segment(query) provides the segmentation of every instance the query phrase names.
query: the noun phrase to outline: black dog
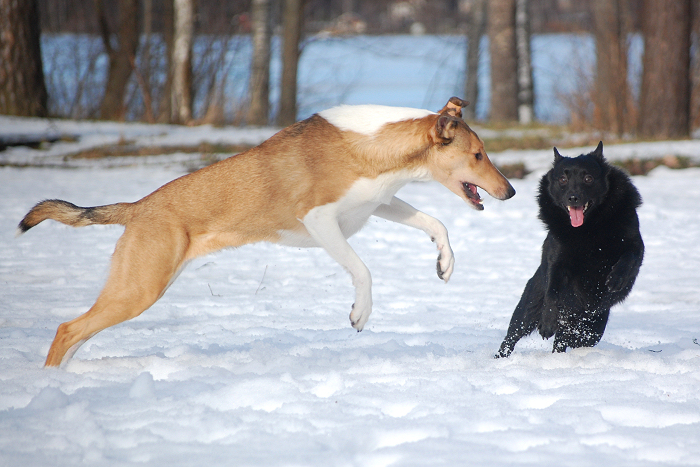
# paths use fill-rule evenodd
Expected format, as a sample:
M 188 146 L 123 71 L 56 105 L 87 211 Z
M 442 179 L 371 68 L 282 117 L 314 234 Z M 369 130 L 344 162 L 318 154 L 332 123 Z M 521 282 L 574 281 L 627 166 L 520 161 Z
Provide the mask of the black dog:
M 567 348 L 592 347 L 600 341 L 606 326 L 611 307 L 625 299 L 633 286 L 643 259 L 644 249 L 636 210 L 641 204 L 640 194 L 623 171 L 608 164 L 603 155 L 602 141 L 592 153 L 572 158 L 562 157 L 555 147 L 553 168 L 540 180 L 538 199 L 539 217 L 549 231 L 543 245 L 541 264 L 534 275 L 528 282 L 511 319 L 507 334 L 496 357 L 508 357 L 519 340 L 537 329 L 544 339 L 555 335 L 553 351 L 565 352 Z

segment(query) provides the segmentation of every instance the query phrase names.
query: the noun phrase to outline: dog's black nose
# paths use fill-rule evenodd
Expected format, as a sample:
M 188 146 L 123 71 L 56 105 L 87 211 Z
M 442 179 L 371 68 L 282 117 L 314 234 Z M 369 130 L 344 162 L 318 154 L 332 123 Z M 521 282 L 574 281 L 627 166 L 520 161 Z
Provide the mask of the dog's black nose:
M 575 195 L 571 195 L 568 200 L 572 204 L 574 204 L 578 202 L 578 197 Z

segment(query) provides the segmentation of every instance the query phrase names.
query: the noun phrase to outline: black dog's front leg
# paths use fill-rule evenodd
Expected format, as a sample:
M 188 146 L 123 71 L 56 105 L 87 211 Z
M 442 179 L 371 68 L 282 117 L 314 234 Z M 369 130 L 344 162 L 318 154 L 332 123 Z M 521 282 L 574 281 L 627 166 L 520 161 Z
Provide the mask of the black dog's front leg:
M 515 346 L 520 339 L 534 331 L 538 324 L 540 319 L 545 290 L 545 278 L 546 274 L 543 266 L 540 266 L 534 275 L 527 283 L 520 300 L 514 311 L 510 321 L 507 334 L 502 343 L 498 352 L 495 356 L 496 358 L 507 357 L 511 354 Z
M 546 299 L 543 306 L 541 318 L 538 325 L 538 329 L 541 336 L 545 339 L 549 339 L 557 332 L 559 316 L 559 311 L 555 300 L 550 299 Z
M 642 260 L 642 255 L 637 251 L 626 251 L 620 258 L 612 268 L 606 279 L 606 285 L 609 292 L 619 292 L 625 289 L 631 289 L 631 288 L 641 266 Z
M 543 279 L 543 301 L 537 327 L 540 334 L 544 339 L 548 339 L 554 335 L 558 328 L 559 315 L 560 311 L 559 306 L 559 293 L 566 283 L 565 272 L 562 266 L 558 261 L 560 254 L 560 246 L 550 233 L 545 240 L 543 247 L 542 263 L 540 268 L 544 274 Z
M 562 311 L 569 305 L 563 300 L 566 295 L 565 289 L 569 283 L 563 269 L 555 265 L 549 268 L 549 273 L 547 277 L 547 287 L 542 308 L 538 329 L 541 336 L 546 339 L 550 338 L 557 332 Z
M 553 352 L 565 352 L 567 348 L 593 347 L 598 344 L 602 337 L 605 330 L 609 315 L 610 309 L 603 306 L 595 310 L 579 309 L 572 310 L 571 314 L 562 317 L 554 342 L 553 348 Z

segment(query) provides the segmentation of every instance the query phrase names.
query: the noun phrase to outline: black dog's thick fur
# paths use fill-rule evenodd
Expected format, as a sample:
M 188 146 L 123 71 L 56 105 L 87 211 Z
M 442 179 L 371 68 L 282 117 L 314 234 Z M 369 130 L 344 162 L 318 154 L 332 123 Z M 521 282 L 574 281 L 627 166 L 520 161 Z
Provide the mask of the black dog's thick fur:
M 641 205 L 641 197 L 628 176 L 621 170 L 608 164 L 603 155 L 602 141 L 592 153 L 572 158 L 562 157 L 555 148 L 554 166 L 540 181 L 538 199 L 540 217 L 548 231 L 542 250 L 541 264 L 527 284 L 511 319 L 507 334 L 496 357 L 508 357 L 519 340 L 537 329 L 544 338 L 555 336 L 553 351 L 565 352 L 567 348 L 592 347 L 600 341 L 607 324 L 610 308 L 625 299 L 632 288 L 643 260 L 644 246 L 641 236 L 636 208 Z

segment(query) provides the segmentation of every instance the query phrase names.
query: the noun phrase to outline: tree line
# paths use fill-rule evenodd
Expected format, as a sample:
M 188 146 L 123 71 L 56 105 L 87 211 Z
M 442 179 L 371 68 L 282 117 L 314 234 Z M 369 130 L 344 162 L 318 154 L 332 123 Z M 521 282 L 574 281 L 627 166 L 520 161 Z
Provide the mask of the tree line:
M 664 138 L 689 136 L 692 128 L 700 127 L 700 62 L 698 58 L 700 23 L 700 0 L 585 0 L 577 3 L 557 0 L 436 0 L 431 2 L 412 0 L 253 0 L 222 2 L 207 0 L 128 0 L 81 2 L 74 0 L 0 0 L 0 113 L 11 115 L 48 116 L 49 110 L 41 52 L 41 27 L 52 32 L 68 31 L 99 35 L 108 64 L 102 96 L 93 113 L 97 118 L 121 120 L 127 118 L 127 85 L 136 82 L 143 105 L 142 120 L 188 124 L 195 120 L 193 109 L 193 79 L 209 79 L 211 96 L 206 115 L 215 118 L 217 86 L 211 69 L 193 72 L 193 40 L 206 33 L 227 37 L 237 34 L 251 35 L 253 47 L 246 103 L 237 122 L 255 125 L 277 124 L 283 127 L 296 119 L 297 67 L 304 36 L 325 28 L 329 34 L 414 31 L 459 33 L 468 36 L 467 65 L 464 82 L 464 98 L 475 103 L 479 92 L 476 76 L 479 38 L 487 34 L 491 59 L 490 120 L 527 123 L 534 119 L 530 39 L 533 31 L 589 30 L 595 38 L 596 63 L 593 81 L 571 98 L 572 122 L 620 135 L 634 133 L 644 137 Z M 281 37 L 282 59 L 281 94 L 275 122 L 270 121 L 270 42 L 275 33 Z M 629 36 L 634 33 L 642 34 L 644 45 L 642 79 L 638 96 L 630 88 L 628 62 Z M 165 74 L 159 82 L 148 63 L 156 48 L 150 38 L 162 38 Z M 576 73 L 581 70 L 556 70 L 557 74 Z

